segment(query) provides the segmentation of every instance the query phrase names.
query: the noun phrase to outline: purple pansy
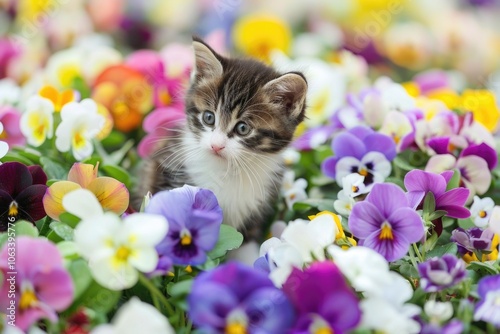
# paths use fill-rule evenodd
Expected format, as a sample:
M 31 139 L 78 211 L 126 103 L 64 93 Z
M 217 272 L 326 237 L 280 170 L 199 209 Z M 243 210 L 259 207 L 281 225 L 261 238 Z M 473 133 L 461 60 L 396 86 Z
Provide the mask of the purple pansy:
M 358 173 L 365 176 L 365 184 L 369 185 L 375 182 L 380 182 L 390 174 L 391 168 L 389 161 L 395 158 L 396 152 L 395 144 L 391 137 L 373 131 L 372 129 L 365 126 L 358 126 L 338 135 L 332 142 L 332 149 L 335 155 L 325 160 L 322 164 L 322 171 L 325 175 L 335 179 L 340 184 L 343 177 L 352 173 Z
M 70 305 L 73 299 L 74 288 L 70 274 L 64 267 L 63 260 L 57 247 L 46 239 L 37 239 L 24 236 L 19 236 L 16 240 L 16 255 L 15 270 L 12 269 L 7 260 L 12 252 L 5 244 L 0 253 L 0 272 L 5 279 L 0 289 L 0 306 L 2 313 L 11 314 L 8 309 L 14 302 L 15 325 L 26 332 L 30 326 L 45 317 L 54 323 L 58 320 L 57 311 L 63 311 Z M 15 298 L 7 297 L 11 292 L 11 285 L 15 286 Z
M 195 279 L 191 292 L 188 297 L 189 315 L 201 333 L 226 333 L 273 334 L 288 333 L 293 323 L 295 313 L 292 305 L 283 291 L 276 288 L 266 274 L 261 271 L 236 262 L 230 262 L 201 274 Z
M 411 206 L 403 191 L 396 185 L 387 183 L 375 184 L 375 185 L 364 201 L 356 203 L 349 218 L 349 227 L 354 236 L 360 239 L 360 245 L 373 249 L 382 255 L 389 261 L 394 261 L 400 259 L 407 253 L 409 245 L 420 240 L 424 235 L 424 227 L 421 218 Z
M 446 191 L 447 183 L 454 173 L 449 171 L 437 174 L 420 170 L 413 170 L 406 174 L 404 180 L 404 184 L 408 192 L 406 195 L 412 207 L 417 208 L 422 204 L 425 196 L 428 192 L 432 192 L 435 198 L 436 210 L 443 210 L 447 212 L 446 216 L 463 219 L 470 217 L 470 211 L 464 207 L 466 201 L 469 195 L 469 190 L 462 187 L 457 188 Z
M 218 239 L 220 227 L 223 219 L 223 214 L 215 196 L 210 190 L 184 185 L 183 187 L 159 192 L 152 197 L 145 211 L 148 213 L 160 214 L 167 218 L 169 225 L 169 230 L 165 239 L 156 247 L 160 257 L 166 256 L 172 258 L 174 264 L 191 265 L 203 264 L 207 257 L 206 253 L 214 247 Z
M 436 324 L 426 323 L 422 322 L 424 321 L 420 321 L 421 327 L 420 334 L 462 334 L 464 330 L 464 325 L 459 319 L 453 319 L 446 324 L 442 326 Z
M 9 222 L 15 222 L 22 219 L 33 223 L 45 217 L 46 215 L 42 200 L 47 188 L 46 183 L 48 178 L 40 166 L 26 166 L 17 162 L 7 162 L 0 165 L 0 231 L 6 231 Z
M 449 254 L 445 254 L 441 258 L 435 257 L 418 265 L 418 270 L 421 277 L 420 283 L 423 290 L 427 292 L 434 292 L 439 291 L 455 285 L 462 281 L 466 276 L 465 263 L 462 259 L 458 259 L 456 256 Z
M 324 125 L 308 130 L 300 136 L 292 143 L 292 147 L 298 150 L 303 151 L 308 151 L 313 149 L 325 143 L 333 134 L 337 129 L 335 126 L 329 125 Z
M 500 328 L 500 304 L 497 302 L 500 298 L 500 275 L 495 275 L 493 276 L 487 276 L 482 278 L 478 283 L 478 292 L 480 299 L 478 304 L 476 305 L 474 315 L 474 320 L 478 321 L 480 320 L 491 323 L 497 328 Z
M 466 255 L 470 255 L 478 251 L 488 251 L 491 249 L 492 241 L 494 236 L 494 232 L 489 229 L 482 230 L 481 228 L 476 227 L 470 228 L 466 230 L 459 227 L 452 231 L 452 235 L 450 240 L 456 243 L 458 247 L 458 251 L 462 256 Z
M 298 317 L 294 329 L 291 333 L 346 333 L 355 328 L 361 318 L 361 312 L 358 300 L 355 294 L 345 280 L 337 266 L 332 262 L 315 262 L 303 271 L 294 268 L 292 272 L 283 286 L 283 291 L 288 295 L 298 312 Z

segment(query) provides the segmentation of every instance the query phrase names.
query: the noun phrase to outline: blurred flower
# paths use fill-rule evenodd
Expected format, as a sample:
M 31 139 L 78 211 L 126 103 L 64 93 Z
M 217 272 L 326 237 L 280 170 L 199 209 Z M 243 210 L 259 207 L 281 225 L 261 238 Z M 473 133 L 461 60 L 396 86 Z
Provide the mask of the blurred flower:
M 109 0 L 103 3 L 98 0 L 88 0 L 88 12 L 94 24 L 99 31 L 107 31 L 111 32 L 119 28 L 119 24 L 125 13 L 124 12 L 126 8 L 124 0 Z
M 418 265 L 418 270 L 421 278 L 420 281 L 420 285 L 425 292 L 436 292 L 454 286 L 466 278 L 465 262 L 464 261 L 451 254 L 445 254 L 441 257 L 434 257 Z
M 26 137 L 28 144 L 38 147 L 44 143 L 47 138 L 52 138 L 53 134 L 53 115 L 54 107 L 50 100 L 48 100 L 39 96 L 33 96 L 26 102 L 26 109 L 22 115 L 20 121 L 20 127 L 22 134 Z
M 140 126 L 144 114 L 149 112 L 152 106 L 152 88 L 147 79 L 141 72 L 124 65 L 116 65 L 109 67 L 98 76 L 95 81 L 92 93 L 92 97 L 95 101 L 104 105 L 111 113 L 114 120 L 115 128 L 121 131 L 128 132 L 133 130 Z
M 446 211 L 446 216 L 454 218 L 464 219 L 470 217 L 470 212 L 464 206 L 469 194 L 469 190 L 465 188 L 461 187 L 453 189 L 447 191 L 447 181 L 453 176 L 452 172 L 446 172 L 441 174 L 437 174 L 420 170 L 412 170 L 404 177 L 404 185 L 408 192 L 406 195 L 409 201 L 410 206 L 416 208 L 421 208 L 426 195 L 429 191 L 434 195 L 435 201 L 435 210 L 442 210 Z
M 49 100 L 53 103 L 55 113 L 61 111 L 62 107 L 66 104 L 70 102 L 78 100 L 78 92 L 69 89 L 59 92 L 54 86 L 46 85 L 40 89 L 39 94 L 40 96 Z
M 497 127 L 498 122 L 500 118 L 500 113 L 495 96 L 490 90 L 475 90 L 467 89 L 462 94 L 461 98 L 462 98 L 461 102 L 462 108 L 473 113 L 475 120 L 485 126 L 489 131 L 493 132 Z
M 424 310 L 426 314 L 429 318 L 430 323 L 440 324 L 445 322 L 450 319 L 453 315 L 453 305 L 449 302 L 440 302 L 433 300 L 426 301 L 424 306 Z M 448 253 L 444 255 L 449 255 Z M 465 268 L 464 271 L 465 274 Z
M 495 275 L 483 277 L 478 283 L 478 292 L 480 299 L 478 304 L 476 305 L 474 313 L 474 320 L 476 321 L 481 320 L 493 324 L 496 328 L 500 328 L 500 317 L 498 317 L 498 313 L 500 312 L 500 308 L 498 304 L 498 300 L 500 297 L 500 275 Z
M 291 32 L 286 23 L 279 18 L 267 15 L 248 15 L 240 18 L 235 24 L 233 31 L 233 38 L 236 48 L 248 55 L 259 58 L 269 63 L 271 51 L 278 50 L 287 53 L 290 47 L 291 39 Z
M 332 143 L 332 148 L 334 156 L 324 160 L 321 167 L 322 171 L 325 175 L 336 179 L 337 184 L 342 184 L 342 178 L 354 172 L 356 172 L 365 177 L 364 184 L 370 190 L 374 183 L 381 182 L 391 173 L 391 165 L 389 161 L 395 157 L 396 153 L 394 141 L 389 137 L 383 134 L 375 133 L 371 128 L 360 126 L 351 129 L 335 137 Z
M 33 324 L 44 317 L 54 323 L 59 319 L 56 312 L 65 310 L 73 300 L 74 289 L 72 280 L 70 275 L 64 267 L 61 256 L 56 246 L 46 239 L 37 239 L 19 235 L 16 239 L 16 260 L 15 265 L 16 273 L 12 277 L 12 269 L 8 267 L 9 248 L 6 243 L 0 253 L 0 269 L 4 278 L 0 293 L 0 306 L 4 314 L 9 314 L 8 306 L 15 305 L 15 325 L 25 331 Z M 13 284 L 15 288 L 15 300 L 10 297 Z
M 346 282 L 340 271 L 334 263 L 326 261 L 314 263 L 303 271 L 294 268 L 292 272 L 283 286 L 283 290 L 298 311 L 298 317 L 294 329 L 294 333 L 346 333 L 350 330 L 355 328 L 360 321 L 361 315 L 357 297 Z M 342 299 L 342 303 L 337 302 Z
M 206 253 L 213 249 L 218 239 L 220 227 L 223 219 L 222 210 L 219 205 L 215 196 L 210 190 L 184 185 L 183 187 L 157 193 L 151 199 L 145 211 L 145 212 L 164 216 L 169 221 L 169 234 L 157 245 L 157 250 L 160 256 L 167 256 L 172 258 L 174 264 L 196 265 L 205 263 L 207 257 Z
M 399 333 L 415 334 L 420 333 L 421 325 L 414 319 L 420 312 L 417 306 L 401 308 L 393 306 L 390 302 L 381 298 L 368 298 L 360 302 L 360 306 L 362 311 L 363 317 L 360 327 L 372 329 L 387 334 L 401 334 Z M 411 306 L 408 304 L 404 306 Z
M 343 215 L 347 217 L 351 214 L 353 206 L 354 206 L 356 202 L 352 196 L 346 194 L 344 190 L 342 190 L 337 194 L 337 198 L 334 202 L 334 208 L 338 213 Z
M 415 131 L 414 126 L 409 117 L 403 113 L 394 111 L 387 114 L 379 132 L 387 135 L 393 139 L 396 145 L 397 152 L 401 152 L 410 146 L 414 141 Z
M 9 145 L 5 142 L 4 141 L 0 141 L 0 159 L 4 157 L 7 153 L 9 149 Z M 4 132 L 4 128 L 2 123 L 0 121 L 0 137 L 1 139 L 5 135 Z
M 383 184 L 376 184 L 363 202 L 356 203 L 349 218 L 349 227 L 354 236 L 360 239 L 360 245 L 366 246 L 375 250 L 381 254 L 389 261 L 394 261 L 400 259 L 406 254 L 411 243 L 419 241 L 424 235 L 424 227 L 420 217 L 411 207 L 402 190 L 397 185 L 381 183 Z
M 144 158 L 150 156 L 156 149 L 161 140 L 166 138 L 177 130 L 174 130 L 185 121 L 186 115 L 183 109 L 168 107 L 164 107 L 156 109 L 146 116 L 142 125 L 144 130 L 147 134 L 140 142 L 137 149 L 140 156 Z
M 168 230 L 168 223 L 164 217 L 145 213 L 137 213 L 126 216 L 123 221 L 114 213 L 109 212 L 104 213 L 97 199 L 93 193 L 85 189 L 78 189 L 67 194 L 63 201 L 64 208 L 69 212 L 82 218 L 74 231 L 74 239 L 81 255 L 89 261 L 89 267 L 93 276 L 99 284 L 113 290 L 122 290 L 134 286 L 138 280 L 138 271 L 148 273 L 153 271 L 158 263 L 158 255 L 154 247 L 164 238 Z
M 140 299 L 134 296 L 129 301 L 119 308 L 112 321 L 112 324 L 105 324 L 95 327 L 89 334 L 135 334 L 140 332 L 151 333 L 174 334 L 174 330 L 166 318 L 154 307 L 147 303 L 140 301 Z
M 26 139 L 23 135 L 20 128 L 21 113 L 17 109 L 7 106 L 3 106 L 5 107 L 0 107 L 0 123 L 4 123 L 4 132 L 0 131 L 0 138 L 12 147 L 13 146 L 22 146 L 26 144 Z
M 196 277 L 188 298 L 188 304 L 191 318 L 194 324 L 201 332 L 208 333 L 256 333 L 260 331 L 271 334 L 288 333 L 294 321 L 294 309 L 284 293 L 275 287 L 265 272 L 253 269 L 237 262 L 230 262 L 200 274 Z
M 194 57 L 191 45 L 187 45 L 176 43 L 168 43 L 160 52 L 162 58 L 166 66 L 166 76 L 174 78 L 181 78 L 186 81 L 189 80 L 189 75 L 194 64 Z M 217 52 L 220 50 L 216 50 Z
M 489 197 L 479 198 L 478 196 L 474 196 L 474 201 L 470 209 L 471 214 L 471 218 L 474 220 L 474 224 L 478 227 L 484 228 L 484 227 L 488 226 L 489 220 L 495 206 L 494 201 Z
M 18 103 L 21 95 L 21 90 L 19 86 L 15 82 L 15 81 L 10 78 L 0 79 L 0 107 L 7 106 L 13 106 Z M 5 77 L 1 74 L 0 72 L 0 77 Z M 0 57 L 1 60 L 1 54 Z
M 74 158 L 80 161 L 90 156 L 94 149 L 93 144 L 91 140 L 98 135 L 104 125 L 105 119 L 98 112 L 96 103 L 91 99 L 85 99 L 79 103 L 75 102 L 66 103 L 61 111 L 61 122 L 56 130 L 56 148 L 61 152 L 68 152 L 71 148 Z
M 84 61 L 83 53 L 78 48 L 71 48 L 53 53 L 48 60 L 45 68 L 45 72 L 47 79 L 51 85 L 60 90 L 71 88 L 76 80 L 83 79 L 83 73 L 82 64 Z
M 7 162 L 0 165 L 0 232 L 7 231 L 8 223 L 13 223 L 19 220 L 27 220 L 34 223 L 46 216 L 42 201 L 47 188 L 46 184 L 47 177 L 42 169 L 38 166 L 26 166 L 17 162 Z
M 286 166 L 292 166 L 299 162 L 301 156 L 299 152 L 293 148 L 288 148 L 283 151 L 282 155 Z
M 70 170 L 68 176 L 68 181 L 59 181 L 54 183 L 48 188 L 46 193 L 43 198 L 43 204 L 48 215 L 55 220 L 59 220 L 59 216 L 66 211 L 62 204 L 63 198 L 71 191 L 82 188 L 90 190 L 97 198 L 100 204 L 105 211 L 111 211 L 119 215 L 125 212 L 129 204 L 129 192 L 124 184 L 111 177 L 97 177 L 98 169 L 98 163 L 95 167 L 90 164 L 75 163 Z
M 472 261 L 478 261 L 495 260 L 498 256 L 498 236 L 496 236 L 492 230 L 488 229 L 483 230 L 477 227 L 470 228 L 466 230 L 462 228 L 458 227 L 452 233 L 450 240 L 456 243 L 458 247 L 458 252 L 462 255 L 464 260 L 468 263 Z M 487 252 L 484 254 L 481 252 L 483 251 Z
M 292 210 L 294 202 L 299 202 L 307 199 L 308 197 L 306 191 L 307 185 L 307 181 L 302 178 L 295 180 L 295 171 L 289 170 L 284 173 L 283 180 L 281 192 L 285 199 L 287 207 Z

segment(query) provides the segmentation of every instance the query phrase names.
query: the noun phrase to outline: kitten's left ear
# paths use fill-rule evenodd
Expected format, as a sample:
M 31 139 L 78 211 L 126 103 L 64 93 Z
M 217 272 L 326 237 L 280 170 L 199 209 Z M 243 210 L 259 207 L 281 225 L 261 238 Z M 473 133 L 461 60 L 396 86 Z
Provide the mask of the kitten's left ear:
M 294 118 L 298 118 L 300 122 L 304 116 L 306 94 L 307 92 L 307 83 L 305 78 L 301 73 L 291 72 L 283 75 L 269 82 L 264 86 L 264 90 L 272 96 L 273 103 L 279 104 L 284 108 L 285 112 Z
M 195 61 L 194 74 L 196 78 L 216 78 L 222 76 L 223 72 L 223 67 L 221 61 L 220 56 L 215 53 L 211 48 L 200 39 L 194 38 L 193 40 L 193 44 L 195 56 Z

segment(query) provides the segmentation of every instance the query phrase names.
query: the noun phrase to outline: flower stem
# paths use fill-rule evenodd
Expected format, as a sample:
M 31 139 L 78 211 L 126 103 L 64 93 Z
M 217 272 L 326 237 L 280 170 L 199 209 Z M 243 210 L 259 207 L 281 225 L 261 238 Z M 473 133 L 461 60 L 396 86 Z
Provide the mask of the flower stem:
M 417 270 L 418 270 L 418 266 L 415 258 L 415 253 L 412 247 L 410 247 L 409 250 L 410 260 L 415 268 Z
M 155 298 L 165 307 L 166 311 L 167 309 L 168 316 L 172 316 L 174 314 L 174 310 L 172 306 L 168 300 L 149 279 L 142 274 L 140 274 L 139 277 L 140 282 L 149 290 L 152 296 L 154 302 Z
M 417 255 L 419 262 L 424 262 L 424 260 L 420 252 L 416 243 L 413 243 L 412 246 L 414 250 L 416 255 Z

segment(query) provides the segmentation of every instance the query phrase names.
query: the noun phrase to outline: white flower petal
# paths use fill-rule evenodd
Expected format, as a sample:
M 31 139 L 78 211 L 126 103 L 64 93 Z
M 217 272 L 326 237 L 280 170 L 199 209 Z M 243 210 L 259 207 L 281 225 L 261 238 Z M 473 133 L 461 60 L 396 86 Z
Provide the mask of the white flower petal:
M 80 252 L 85 258 L 91 258 L 95 253 L 100 251 L 105 247 L 113 247 L 112 243 L 115 237 L 122 228 L 122 223 L 117 215 L 109 212 L 104 214 L 100 217 L 81 221 L 74 230 L 74 240 L 77 245 Z
M 6 155 L 9 149 L 9 147 L 7 143 L 2 141 L 0 141 L 0 159 Z
M 336 167 L 336 181 L 338 185 L 342 185 L 342 179 L 347 176 L 351 174 L 352 174 L 352 170 L 354 166 L 358 171 L 361 164 L 361 162 L 357 159 L 353 157 L 343 157 L 337 162 Z
M 261 248 L 260 246 L 259 256 L 264 256 L 268 253 L 270 249 L 277 246 L 281 244 L 282 242 L 279 238 L 275 237 L 271 237 L 262 243 Z
M 168 223 L 165 217 L 159 215 L 143 213 L 137 213 L 127 216 L 124 220 L 124 229 L 129 237 L 129 238 L 133 238 L 133 245 L 154 247 L 164 239 L 168 231 Z
M 66 211 L 78 217 L 83 220 L 88 219 L 97 218 L 103 215 L 103 211 L 102 207 L 94 194 L 90 191 L 86 189 L 77 189 L 67 194 L 63 197 L 62 204 Z
M 134 286 L 138 281 L 139 274 L 138 274 L 137 270 L 128 263 L 124 263 L 123 265 L 114 265 L 113 262 L 112 257 L 100 257 L 96 259 L 91 259 L 89 262 L 89 267 L 94 278 L 98 283 L 107 288 L 113 290 L 122 290 Z
M 142 272 L 147 273 L 152 272 L 156 267 L 158 263 L 158 254 L 155 248 L 149 247 L 142 248 L 134 248 L 132 254 L 128 260 L 131 265 L 138 270 Z

